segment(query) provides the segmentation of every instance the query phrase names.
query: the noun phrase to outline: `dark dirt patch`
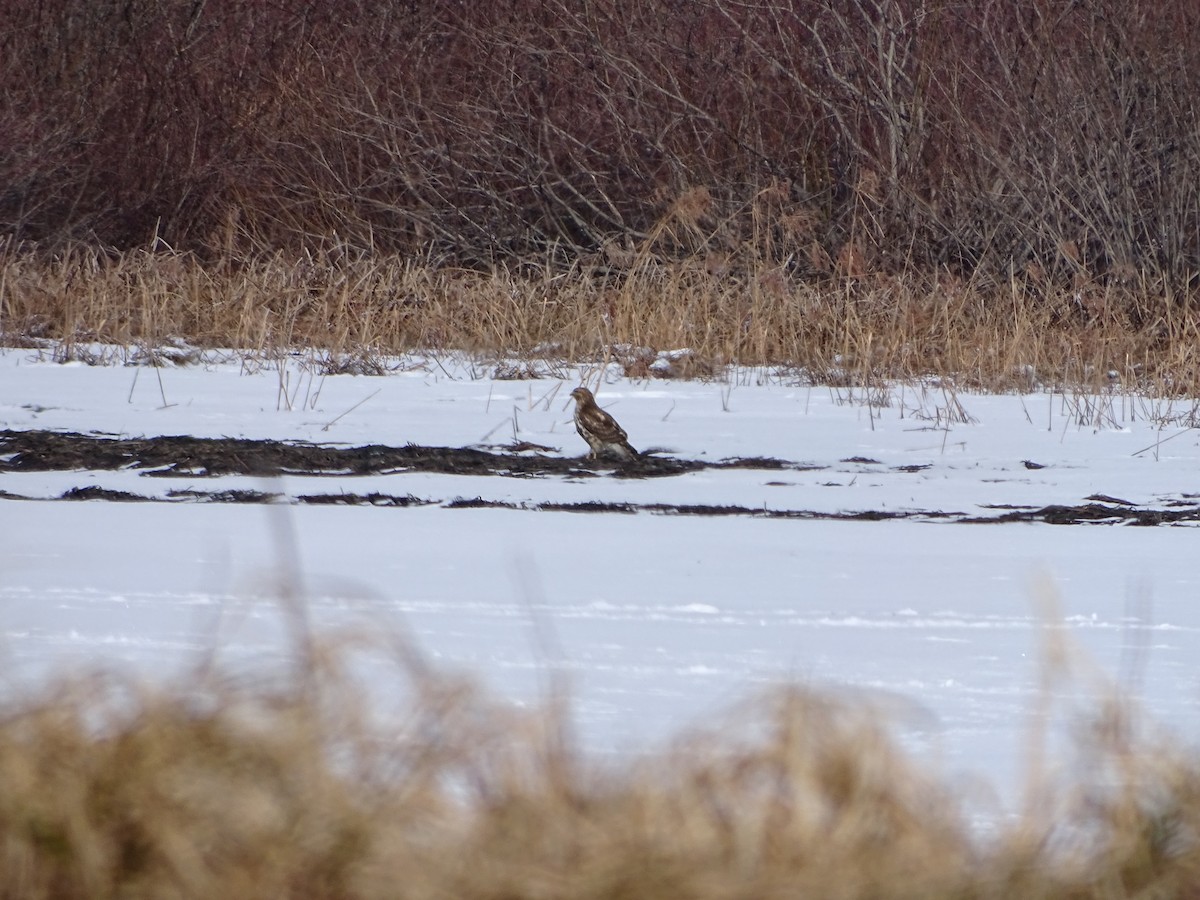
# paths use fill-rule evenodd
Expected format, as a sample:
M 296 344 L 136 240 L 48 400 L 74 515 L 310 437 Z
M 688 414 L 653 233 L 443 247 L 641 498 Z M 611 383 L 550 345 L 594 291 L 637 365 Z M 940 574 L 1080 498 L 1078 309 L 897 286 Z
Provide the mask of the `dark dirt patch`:
M 1042 523 L 1060 525 L 1099 524 L 1141 526 L 1167 525 L 1200 521 L 1200 506 L 1165 509 L 1143 509 L 1090 503 L 1077 506 L 1053 505 L 1040 508 L 994 505 L 985 508 L 1006 511 L 997 516 L 970 516 L 960 511 L 924 510 L 865 510 L 844 512 L 723 505 L 611 502 L 601 501 L 522 503 L 478 497 L 443 500 L 404 495 L 340 493 L 300 495 L 292 498 L 279 494 L 248 490 L 205 491 L 192 489 L 169 492 L 165 499 L 91 486 L 69 490 L 58 498 L 62 500 L 95 500 L 117 502 L 284 503 L 405 508 L 423 506 L 440 506 L 446 509 L 496 509 L 541 512 L 568 512 L 584 514 L 644 514 L 674 516 L 843 521 L 890 521 L 895 520 L 942 521 L 964 524 Z M 31 499 L 0 490 L 0 499 L 23 500 Z
M 276 502 L 282 499 L 282 494 L 248 489 L 232 489 L 212 492 L 200 491 L 192 489 L 167 491 L 167 497 L 173 500 L 196 500 L 205 502 L 228 503 L 248 503 L 252 504 Z
M 772 458 L 732 459 L 712 462 L 648 455 L 626 462 L 511 452 L 494 452 L 473 448 L 375 445 L 344 447 L 295 442 L 178 436 L 130 438 L 41 431 L 1 431 L 0 442 L 0 471 L 38 471 L 138 469 L 152 476 L 189 478 L 230 475 L 270 476 L 284 474 L 333 475 L 369 475 L 410 471 L 517 477 L 558 476 L 591 477 L 608 473 L 621 478 L 648 478 L 674 476 L 701 469 L 812 469 Z
M 1149 526 L 1187 522 L 1200 521 L 1200 506 L 1165 509 L 1142 508 L 1121 505 L 1113 506 L 1094 503 L 1072 506 L 1055 504 L 1037 509 L 1029 508 L 1015 508 L 1011 511 L 995 517 L 970 517 L 959 520 L 971 524 L 987 524 L 1017 522 L 1040 522 L 1057 525 L 1100 524 L 1124 524 L 1138 526 Z
M 345 493 L 322 495 L 300 495 L 296 497 L 297 502 L 313 505 L 341 505 L 354 506 L 367 505 L 385 507 L 404 507 L 429 505 L 434 501 L 424 500 L 410 494 L 402 496 L 389 495 L 376 492 L 365 494 Z
M 728 458 L 717 463 L 706 464 L 704 468 L 772 470 L 814 471 L 826 468 L 825 466 L 806 464 L 802 464 L 770 457 Z
M 635 504 L 620 502 L 584 501 L 577 503 L 549 502 L 537 505 L 537 509 L 548 511 L 559 511 L 583 513 L 609 513 L 630 514 L 638 512 L 638 506 Z
M 509 509 L 513 510 L 523 508 L 514 503 L 504 501 L 486 500 L 481 497 L 473 498 L 456 498 L 445 503 L 444 507 L 448 509 Z
M 139 502 L 151 499 L 124 491 L 107 489 L 96 486 L 89 486 L 70 489 L 60 496 L 61 500 L 75 501 L 102 500 L 112 502 Z
M 715 506 L 699 504 L 688 505 L 650 504 L 643 508 L 649 511 L 670 515 L 685 515 L 710 517 L 725 516 L 744 516 L 756 518 L 787 519 L 856 520 L 860 519 L 877 520 L 900 518 L 923 518 L 925 513 L 917 512 L 892 513 L 875 511 L 865 512 L 822 512 L 807 510 L 774 509 L 765 507 Z

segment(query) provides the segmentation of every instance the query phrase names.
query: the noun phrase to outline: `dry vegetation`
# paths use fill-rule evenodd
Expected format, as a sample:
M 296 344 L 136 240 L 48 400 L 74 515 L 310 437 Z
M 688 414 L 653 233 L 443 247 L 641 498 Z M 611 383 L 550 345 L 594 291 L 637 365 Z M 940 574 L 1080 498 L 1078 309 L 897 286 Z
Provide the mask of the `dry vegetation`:
M 135 0 L 117 6 L 70 0 L 39 4 L 0 0 L 0 241 L 0 333 L 8 343 L 40 337 L 150 344 L 169 338 L 258 349 L 307 345 L 366 356 L 420 346 L 595 359 L 616 352 L 633 376 L 645 370 L 644 351 L 690 347 L 706 373 L 728 364 L 793 366 L 819 381 L 948 373 L 993 390 L 1039 383 L 1102 384 L 1111 370 L 1131 388 L 1166 393 L 1200 391 L 1195 273 L 1200 271 L 1200 135 L 1194 126 L 1200 59 L 1191 46 L 1200 14 L 1190 3 L 863 0 L 834 5 L 814 0 L 511 2 L 480 7 L 451 0 L 396 2 Z
M 985 389 L 1121 382 L 1152 393 L 1200 393 L 1200 134 L 1194 123 L 1200 88 L 1200 7 L 1187 3 L 893 0 L 612 0 L 463 3 L 458 0 L 127 0 L 0 1 L 0 341 L 159 345 L 172 339 L 270 352 L 305 345 L 364 360 L 415 347 L 581 359 L 614 358 L 640 378 L 654 349 L 691 348 L 680 375 L 712 375 L 724 364 L 792 366 L 816 380 L 862 382 L 939 372 Z M 1027 809 L 981 845 L 942 785 L 911 766 L 873 710 L 800 689 L 781 689 L 662 755 L 600 771 L 577 754 L 562 709 L 521 715 L 406 651 L 396 653 L 396 695 L 407 699 L 393 718 L 371 714 L 339 651 L 306 654 L 298 675 L 275 680 L 222 677 L 207 667 L 156 691 L 99 673 L 6 701 L 0 717 L 0 897 L 480 897 L 745 898 L 786 897 L 1122 898 L 1200 896 L 1200 767 L 1192 756 L 1139 736 L 1118 704 L 1080 735 L 1081 770 L 1106 773 L 1105 788 L 1040 785 Z
M 816 383 L 866 385 L 933 374 L 951 376 L 963 387 L 997 391 L 1060 387 L 1091 390 L 1112 388 L 1160 396 L 1200 394 L 1200 317 L 1160 294 L 1107 288 L 1088 295 L 1035 293 L 1017 281 L 989 294 L 949 274 L 926 283 L 914 276 L 885 276 L 816 284 L 786 278 L 776 270 L 717 275 L 695 261 L 650 264 L 619 277 L 590 266 L 476 270 L 419 264 L 402 258 L 363 257 L 333 263 L 323 258 L 274 256 L 215 271 L 192 255 L 130 251 L 111 258 L 78 247 L 50 259 L 10 256 L 3 266 L 3 340 L 11 346 L 58 344 L 61 358 L 74 358 L 74 345 L 96 342 L 151 348 L 182 340 L 199 347 L 230 347 L 266 355 L 313 347 L 351 372 L 379 375 L 387 370 L 386 356 L 414 349 L 497 354 L 521 359 L 612 360 L 631 377 L 721 377 L 726 366 L 770 366 L 799 373 Z M 688 348 L 669 368 L 653 365 L 656 350 Z
M 972 830 L 947 788 L 917 769 L 893 741 L 885 712 L 867 703 L 792 687 L 776 688 L 653 756 L 599 767 L 576 752 L 563 704 L 521 713 L 489 697 L 467 679 L 437 670 L 400 641 L 391 649 L 391 679 L 379 678 L 380 653 L 373 654 L 372 694 L 397 700 L 387 716 L 378 715 L 379 699 L 368 701 L 349 662 L 367 651 L 362 641 L 317 647 L 308 640 L 296 672 L 272 678 L 222 675 L 209 661 L 172 684 L 152 690 L 110 673 L 89 673 L 5 702 L 0 723 L 0 896 L 17 898 L 204 897 L 705 898 L 769 897 L 1080 898 L 1186 897 L 1200 889 L 1200 770 L 1194 758 L 1138 733 L 1128 709 L 1115 702 L 1080 728 L 1076 766 L 1088 781 L 1071 784 L 1035 778 L 1024 811 L 983 836 Z

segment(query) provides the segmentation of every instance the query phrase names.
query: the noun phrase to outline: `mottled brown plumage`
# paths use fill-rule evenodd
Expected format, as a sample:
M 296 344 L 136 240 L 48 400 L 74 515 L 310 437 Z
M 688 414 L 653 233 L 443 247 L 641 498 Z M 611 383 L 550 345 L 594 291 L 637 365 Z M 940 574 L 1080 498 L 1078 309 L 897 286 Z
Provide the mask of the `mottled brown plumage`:
M 612 416 L 598 406 L 591 391 L 584 387 L 578 387 L 571 392 L 571 396 L 576 402 L 574 420 L 578 432 L 588 444 L 591 449 L 589 456 L 595 458 L 605 455 L 617 457 L 626 460 L 636 458 L 639 454 L 628 442 L 626 433 Z

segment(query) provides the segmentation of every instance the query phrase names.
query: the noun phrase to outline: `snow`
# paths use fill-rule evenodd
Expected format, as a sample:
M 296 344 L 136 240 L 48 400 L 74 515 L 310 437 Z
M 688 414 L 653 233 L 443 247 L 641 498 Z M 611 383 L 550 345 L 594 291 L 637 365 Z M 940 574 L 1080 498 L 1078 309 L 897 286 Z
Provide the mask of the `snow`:
M 0 499 L 0 672 L 12 692 L 65 665 L 117 664 L 153 680 L 197 660 L 216 642 L 224 659 L 250 666 L 286 657 L 288 628 L 279 572 L 297 569 L 310 618 L 321 629 L 346 626 L 410 635 L 435 661 L 472 672 L 515 702 L 536 703 L 551 671 L 569 677 L 581 742 L 596 755 L 638 753 L 768 684 L 790 679 L 872 699 L 916 755 L 970 792 L 985 784 L 1010 804 L 1020 789 L 1039 703 L 1049 689 L 1062 733 L 1115 688 L 1136 697 L 1152 721 L 1191 742 L 1200 734 L 1196 660 L 1200 647 L 1200 582 L 1191 527 L 972 525 L 941 521 L 936 512 L 995 515 L 990 504 L 1079 504 L 1097 493 L 1156 508 L 1200 494 L 1200 433 L 1190 429 L 1197 406 L 1121 393 L 982 396 L 957 392 L 948 384 L 892 385 L 886 406 L 866 405 L 863 392 L 814 387 L 766 370 L 737 371 L 730 383 L 628 381 L 596 368 L 550 367 L 557 377 L 501 382 L 467 358 L 415 359 L 386 377 L 319 376 L 297 355 L 263 366 L 216 354 L 196 366 L 157 369 L 56 363 L 31 350 L 0 351 L 0 429 L 47 429 L 129 436 L 185 434 L 359 444 L 462 446 L 528 440 L 576 457 L 587 449 L 573 431 L 567 394 L 583 373 L 603 376 L 598 399 L 626 428 L 634 445 L 692 458 L 776 457 L 812 468 L 703 470 L 668 478 L 522 478 L 400 473 L 375 476 L 156 478 L 141 472 L 5 472 L 0 490 L 26 499 Z M 403 508 L 247 504 L 66 502 L 55 499 L 68 489 L 93 484 L 155 498 L 179 489 L 412 494 L 434 504 Z M 451 499 L 476 497 L 519 504 L 595 501 L 725 505 L 824 512 L 917 511 L 916 518 L 879 522 L 446 508 Z M 1075 647 L 1073 677 L 1047 682 L 1045 641 L 1059 635 Z

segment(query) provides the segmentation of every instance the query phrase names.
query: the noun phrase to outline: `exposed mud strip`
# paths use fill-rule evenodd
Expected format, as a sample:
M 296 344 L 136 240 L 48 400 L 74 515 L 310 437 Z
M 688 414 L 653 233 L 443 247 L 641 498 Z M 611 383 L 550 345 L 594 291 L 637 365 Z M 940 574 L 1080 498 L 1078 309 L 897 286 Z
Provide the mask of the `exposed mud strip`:
M 497 451 L 477 448 L 360 446 L 342 447 L 304 443 L 185 437 L 125 438 L 38 431 L 0 431 L 0 471 L 95 471 L 135 469 L 148 476 L 197 478 L 230 475 L 365 475 L 422 472 L 510 477 L 589 477 L 647 478 L 673 476 L 704 469 L 809 470 L 825 468 L 770 458 L 730 459 L 712 462 L 651 455 L 626 463 L 549 455 L 551 448 L 523 445 Z M 1200 498 L 1185 494 L 1161 508 L 1144 507 L 1104 494 L 1089 496 L 1079 505 L 987 506 L 985 514 L 937 510 L 876 510 L 840 512 L 720 505 L 583 501 L 522 503 L 476 497 L 434 498 L 392 494 L 335 492 L 289 496 L 268 491 L 240 489 L 179 489 L 158 497 L 88 485 L 64 491 L 57 499 L 65 501 L 251 503 L 283 502 L 300 504 L 393 507 L 439 506 L 449 509 L 500 509 L 555 512 L 695 516 L 732 516 L 773 519 L 882 521 L 902 519 L 980 524 L 1039 522 L 1050 524 L 1123 524 L 1149 526 L 1200 522 Z M 924 465 L 891 467 L 898 474 L 922 471 Z M 0 500 L 29 499 L 0 488 Z M 842 462 L 880 464 L 875 460 L 853 458 Z
M 42 431 L 0 431 L 0 471 L 45 471 L 139 469 L 150 475 L 188 478 L 229 475 L 370 475 L 409 472 L 520 477 L 557 476 L 591 477 L 610 473 L 625 479 L 673 476 L 704 469 L 804 470 L 818 468 L 770 458 L 732 459 L 712 462 L 648 455 L 626 462 L 549 455 L 551 448 L 525 444 L 496 452 L 486 449 L 417 446 L 391 447 L 376 445 L 344 447 L 294 442 L 177 436 L 128 438 Z

